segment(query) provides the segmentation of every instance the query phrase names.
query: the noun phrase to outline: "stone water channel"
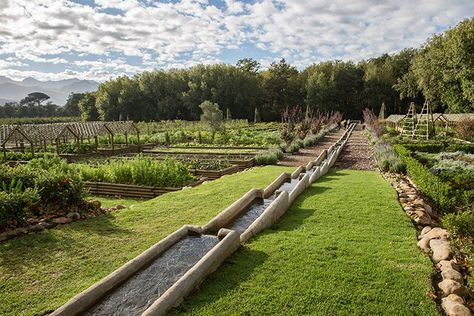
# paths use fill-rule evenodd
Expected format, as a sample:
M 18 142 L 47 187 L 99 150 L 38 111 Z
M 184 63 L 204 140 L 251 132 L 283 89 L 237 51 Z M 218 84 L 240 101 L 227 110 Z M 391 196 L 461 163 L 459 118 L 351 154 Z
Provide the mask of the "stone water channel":
M 241 233 L 245 231 L 265 210 L 275 199 L 279 193 L 285 191 L 289 193 L 296 187 L 301 179 L 305 174 L 312 175 L 316 169 L 316 166 L 311 168 L 311 169 L 301 173 L 297 178 L 293 178 L 288 181 L 284 182 L 272 195 L 265 199 L 255 199 L 251 205 L 238 216 L 229 224 L 225 228 L 238 231 Z
M 149 265 L 149 266 L 138 272 L 84 314 L 88 316 L 109 315 L 126 316 L 141 315 L 156 300 L 193 266 L 207 253 L 215 246 L 219 243 L 218 237 L 210 235 L 203 235 L 199 236 L 189 236 L 179 241 Z
M 219 244 L 220 240 L 218 236 L 202 234 L 203 235 L 188 235 L 177 242 L 144 268 L 135 273 L 128 279 L 110 292 L 102 299 L 82 314 L 90 316 L 107 315 L 129 316 L 140 315 L 144 312 L 207 254 Z M 289 193 L 293 191 L 305 175 L 311 176 L 319 166 L 314 166 L 309 170 L 304 171 L 280 185 L 268 198 L 257 198 L 250 205 L 227 224 L 225 228 L 236 231 L 242 234 L 258 219 L 281 192 L 285 191 Z M 336 144 L 320 164 L 320 166 L 328 162 L 333 153 L 337 150 L 340 144 Z

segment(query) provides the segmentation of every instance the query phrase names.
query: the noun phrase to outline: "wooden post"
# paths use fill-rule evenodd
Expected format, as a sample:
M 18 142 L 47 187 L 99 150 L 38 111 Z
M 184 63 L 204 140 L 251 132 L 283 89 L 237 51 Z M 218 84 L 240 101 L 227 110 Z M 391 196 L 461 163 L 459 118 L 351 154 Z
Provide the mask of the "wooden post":
M 44 152 L 47 152 L 47 143 L 45 139 L 43 142 L 43 146 Z
M 56 141 L 56 150 L 58 157 L 60 155 L 59 140 L 59 138 L 57 138 Z
M 80 153 L 81 143 L 82 143 L 79 137 L 76 139 L 77 152 L 78 154 Z
M 22 140 L 20 143 L 20 150 L 23 154 L 25 151 L 24 144 Z
M 114 141 L 114 136 L 115 135 L 111 134 L 111 138 L 112 148 L 112 155 L 113 155 L 115 150 Z
M 126 131 L 125 136 L 125 141 L 127 148 L 129 144 L 128 139 L 128 134 Z
M 35 151 L 33 142 L 31 143 L 31 147 L 32 157 L 36 156 L 35 155 Z
M 95 144 L 95 150 L 97 153 L 99 144 L 98 140 L 98 136 L 94 136 Z

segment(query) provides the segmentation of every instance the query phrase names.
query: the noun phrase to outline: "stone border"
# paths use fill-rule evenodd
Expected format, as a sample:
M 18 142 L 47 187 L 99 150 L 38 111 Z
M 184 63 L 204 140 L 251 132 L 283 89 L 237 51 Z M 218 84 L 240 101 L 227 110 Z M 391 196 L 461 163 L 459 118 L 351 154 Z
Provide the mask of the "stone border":
M 278 196 L 251 225 L 240 235 L 240 241 L 242 244 L 246 242 L 258 233 L 274 224 L 286 211 L 290 205 L 289 200 L 289 196 L 288 192 L 284 191 L 279 194 Z
M 281 185 L 291 179 L 291 174 L 287 173 L 283 173 L 270 184 L 264 189 L 263 197 L 266 198 L 270 197 Z
M 383 177 L 392 185 L 397 192 L 399 201 L 406 214 L 410 217 L 416 227 L 418 240 L 417 246 L 426 254 L 430 257 L 437 272 L 438 277 L 443 281 L 433 285 L 438 286 L 437 296 L 441 303 L 441 307 L 447 316 L 468 316 L 473 315 L 469 308 L 465 305 L 465 301 L 469 296 L 470 289 L 464 283 L 464 278 L 455 259 L 453 259 L 450 243 L 450 235 L 448 231 L 440 227 L 437 214 L 433 210 L 431 206 L 421 197 L 420 191 L 414 182 L 408 177 L 404 178 L 390 173 L 382 173 Z
M 253 188 L 244 195 L 221 212 L 208 222 L 203 228 L 203 233 L 208 234 L 215 233 L 222 228 L 252 204 L 253 201 L 258 198 L 263 198 L 264 194 L 264 190 Z
M 176 282 L 164 293 L 147 309 L 142 314 L 142 316 L 148 316 L 165 315 L 168 310 L 179 305 L 188 294 L 205 279 L 205 277 L 216 270 L 221 265 L 224 260 L 240 247 L 240 239 L 239 233 L 233 230 L 221 229 L 218 234 L 219 239 L 221 239 L 217 245 L 215 246 Z
M 291 205 L 296 199 L 309 185 L 309 175 L 307 174 L 306 173 L 303 177 L 293 189 L 289 194 L 289 204 Z

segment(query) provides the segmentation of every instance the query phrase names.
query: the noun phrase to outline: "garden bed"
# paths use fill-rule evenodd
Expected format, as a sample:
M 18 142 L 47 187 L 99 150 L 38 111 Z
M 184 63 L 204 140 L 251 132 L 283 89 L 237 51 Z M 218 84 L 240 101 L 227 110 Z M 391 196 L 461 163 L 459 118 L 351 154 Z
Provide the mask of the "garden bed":
M 124 197 L 147 199 L 151 199 L 158 196 L 170 192 L 180 191 L 183 187 L 162 187 L 144 186 L 138 185 L 122 184 L 102 182 L 84 182 L 85 187 L 91 195 L 117 196 Z M 198 185 L 203 183 L 206 179 L 202 177 L 201 179 L 189 185 L 190 187 L 194 187 Z
M 204 177 L 213 180 L 220 178 L 220 177 L 238 172 L 240 169 L 238 165 L 233 165 L 231 166 L 221 170 L 208 170 L 190 169 L 190 172 L 194 175 L 200 177 Z

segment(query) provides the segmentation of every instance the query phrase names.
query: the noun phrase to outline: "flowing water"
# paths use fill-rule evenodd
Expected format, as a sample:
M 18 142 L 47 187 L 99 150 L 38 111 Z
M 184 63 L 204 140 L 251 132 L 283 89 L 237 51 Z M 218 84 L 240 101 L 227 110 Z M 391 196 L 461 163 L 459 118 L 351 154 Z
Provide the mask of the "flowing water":
M 232 223 L 227 226 L 227 228 L 241 232 L 243 232 L 258 218 L 271 203 L 274 199 L 256 199 L 253 203 L 247 210 L 243 211 L 241 215 L 235 219 Z
M 104 299 L 94 306 L 87 312 L 83 315 L 109 315 L 126 316 L 141 315 L 157 299 L 193 266 L 207 253 L 218 244 L 219 240 L 216 236 L 203 235 L 197 237 L 193 236 L 189 236 L 181 240 L 170 248 L 147 267 L 134 275 L 104 298 Z

